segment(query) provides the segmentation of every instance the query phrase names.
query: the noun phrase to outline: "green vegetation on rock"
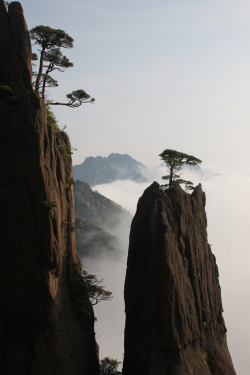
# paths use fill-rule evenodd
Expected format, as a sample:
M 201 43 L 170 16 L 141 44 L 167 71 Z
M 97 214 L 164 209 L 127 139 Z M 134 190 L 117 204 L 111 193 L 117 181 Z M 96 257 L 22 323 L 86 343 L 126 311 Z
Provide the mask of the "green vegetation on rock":
M 95 305 L 102 301 L 108 301 L 112 299 L 112 292 L 105 290 L 103 284 L 102 286 L 103 279 L 99 280 L 97 279 L 96 275 L 90 274 L 88 274 L 84 269 L 82 272 L 82 276 L 85 282 L 85 283 L 88 293 L 89 298 L 93 306 L 94 305 Z
M 19 100 L 17 96 L 16 97 L 13 90 L 10 86 L 6 85 L 0 85 L 0 102 L 4 102 L 9 104 L 14 105 L 18 104 Z
M 70 277 L 69 290 L 70 298 L 73 306 L 75 310 L 81 325 L 85 328 L 85 319 L 93 321 L 94 317 L 92 308 L 91 304 L 89 300 L 88 294 L 84 279 L 78 266 L 76 264 L 73 268 L 71 278 Z
M 122 362 L 119 362 L 115 359 L 108 357 L 104 357 L 100 362 L 100 375 L 114 375 L 121 374 L 121 372 L 117 371 L 117 369 L 118 365 Z

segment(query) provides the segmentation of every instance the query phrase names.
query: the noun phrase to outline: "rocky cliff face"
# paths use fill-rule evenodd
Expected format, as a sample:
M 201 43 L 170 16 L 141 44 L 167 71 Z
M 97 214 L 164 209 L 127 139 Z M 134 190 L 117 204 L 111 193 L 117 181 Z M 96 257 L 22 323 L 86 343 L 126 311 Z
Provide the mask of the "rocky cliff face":
M 190 196 L 179 187 L 164 192 L 160 191 L 158 183 L 153 183 L 144 193 L 139 201 L 136 214 L 132 222 L 125 288 L 126 321 L 125 336 L 125 353 L 123 371 L 123 375 L 212 375 L 236 375 L 227 346 L 226 337 L 226 330 L 222 314 L 223 313 L 218 273 L 215 258 L 207 241 L 205 205 L 205 195 L 199 185 Z
M 93 375 L 98 374 L 98 364 L 94 334 L 94 316 L 81 275 L 81 266 L 75 249 L 74 228 L 74 207 L 73 192 L 70 182 L 72 178 L 72 165 L 68 150 L 70 145 L 67 135 L 61 132 L 55 136 L 52 128 L 48 126 L 44 102 L 33 92 L 31 82 L 31 52 L 29 36 L 21 5 L 17 2 L 11 3 L 7 12 L 3 0 L 0 0 L 0 156 L 1 163 L 0 184 L 0 274 L 1 296 L 0 323 L 0 374 L 54 375 L 83 374 Z

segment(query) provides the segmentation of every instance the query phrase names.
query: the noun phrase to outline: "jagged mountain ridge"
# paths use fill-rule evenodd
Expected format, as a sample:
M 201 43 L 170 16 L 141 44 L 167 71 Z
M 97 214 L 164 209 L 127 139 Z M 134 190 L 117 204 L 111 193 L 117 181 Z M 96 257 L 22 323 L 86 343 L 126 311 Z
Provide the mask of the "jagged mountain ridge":
M 142 174 L 142 169 L 145 167 L 142 163 L 138 162 L 130 156 L 126 154 L 122 155 L 117 153 L 112 153 L 107 157 L 103 157 L 99 156 L 95 157 L 87 157 L 82 164 L 76 165 L 73 168 L 74 179 L 77 179 L 88 182 L 92 186 L 104 183 L 108 183 L 117 180 L 124 180 L 129 179 L 138 182 L 145 182 L 148 180 Z
M 200 184 L 191 195 L 184 192 L 179 186 L 162 192 L 157 183 L 153 183 L 144 193 L 138 203 L 137 210 L 131 225 L 130 239 L 125 286 L 125 303 L 126 317 L 125 340 L 125 351 L 123 369 L 123 375 L 236 375 L 227 345 L 226 336 L 217 266 L 215 258 L 207 241 L 205 203 L 205 197 Z
M 78 180 L 74 184 L 75 215 L 76 241 L 77 250 L 81 257 L 101 255 L 113 253 L 113 256 L 119 256 L 119 243 L 118 239 L 114 234 L 116 228 L 122 223 L 130 223 L 132 218 L 131 218 L 130 214 L 119 205 L 95 191 L 93 191 L 88 183 Z

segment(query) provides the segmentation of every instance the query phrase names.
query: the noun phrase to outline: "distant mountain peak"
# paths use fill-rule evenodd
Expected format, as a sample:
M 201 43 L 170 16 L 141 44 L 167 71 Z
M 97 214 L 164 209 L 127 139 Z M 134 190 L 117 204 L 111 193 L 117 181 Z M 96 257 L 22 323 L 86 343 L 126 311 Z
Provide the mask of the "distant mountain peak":
M 141 163 L 137 161 L 127 154 L 112 153 L 106 157 L 98 156 L 96 157 L 90 156 L 85 159 L 83 163 L 80 164 L 73 167 L 74 178 L 82 181 L 86 181 L 92 186 L 99 184 L 111 182 L 117 180 L 132 180 L 138 182 L 146 182 L 147 180 L 145 176 L 143 176 L 143 169 L 145 166 Z

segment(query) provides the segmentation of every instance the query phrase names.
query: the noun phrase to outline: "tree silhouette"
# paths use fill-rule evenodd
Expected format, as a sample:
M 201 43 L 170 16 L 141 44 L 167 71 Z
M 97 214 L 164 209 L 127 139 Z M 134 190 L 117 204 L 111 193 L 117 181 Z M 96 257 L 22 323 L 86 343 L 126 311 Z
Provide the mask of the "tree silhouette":
M 193 182 L 185 180 L 180 178 L 180 174 L 178 174 L 181 170 L 184 165 L 194 166 L 202 162 L 201 160 L 191 155 L 190 155 L 170 149 L 166 149 L 159 155 L 161 159 L 166 165 L 168 167 L 169 173 L 168 175 L 161 177 L 165 180 L 169 180 L 169 183 L 166 185 L 162 185 L 162 187 L 166 187 L 171 188 L 177 185 L 184 184 L 186 185 L 186 189 L 188 190 L 192 189 Z
M 117 375 L 122 373 L 118 371 L 117 368 L 120 363 L 115 359 L 113 359 L 109 357 L 106 357 L 100 361 L 100 375 Z
M 66 97 L 70 100 L 66 103 L 56 102 L 50 102 L 51 105 L 63 105 L 68 106 L 73 108 L 78 107 L 84 103 L 92 103 L 96 100 L 92 98 L 83 90 L 81 89 L 74 91 L 72 91 L 72 93 L 66 95 Z
M 46 69 L 45 74 L 42 75 L 42 87 L 41 94 L 44 99 L 45 95 L 45 87 L 56 87 L 58 86 L 58 82 L 51 77 L 50 74 L 52 71 L 57 70 L 61 72 L 64 72 L 64 70 L 70 67 L 73 67 L 73 63 L 69 61 L 67 57 L 63 55 L 59 48 L 53 48 L 44 54 L 44 61 L 48 63 L 48 65 L 43 64 Z
M 39 68 L 36 80 L 35 87 L 35 92 L 39 93 L 40 81 L 42 76 L 44 64 L 44 60 L 46 55 L 46 51 L 53 49 L 56 47 L 63 48 L 73 48 L 73 39 L 64 31 L 60 29 L 53 29 L 48 26 L 39 25 L 30 30 L 30 35 L 31 39 L 35 41 L 35 44 L 37 44 L 41 47 L 40 54 Z
M 105 290 L 103 284 L 102 286 L 103 279 L 99 280 L 97 279 L 96 275 L 86 273 L 88 272 L 84 270 L 82 272 L 83 279 L 84 279 L 88 294 L 90 300 L 92 304 L 92 305 L 96 305 L 98 303 L 102 301 L 107 301 L 112 299 L 112 292 Z
M 73 48 L 73 39 L 64 30 L 58 29 L 53 29 L 48 26 L 39 25 L 33 28 L 30 32 L 30 36 L 34 43 L 40 46 L 39 53 L 40 51 L 39 66 L 38 72 L 36 75 L 35 88 L 35 92 L 41 95 L 44 100 L 45 96 L 45 87 L 58 87 L 58 82 L 49 74 L 55 70 L 63 72 L 69 67 L 73 67 L 73 63 L 65 56 L 61 53 L 61 48 Z M 67 103 L 55 102 L 50 102 L 51 105 L 64 105 L 73 108 L 78 107 L 84 103 L 94 103 L 95 99 L 91 98 L 84 90 L 78 89 L 66 95 L 69 100 Z M 33 53 L 32 56 L 32 61 L 38 61 L 38 56 Z M 44 68 L 46 69 L 44 74 Z

